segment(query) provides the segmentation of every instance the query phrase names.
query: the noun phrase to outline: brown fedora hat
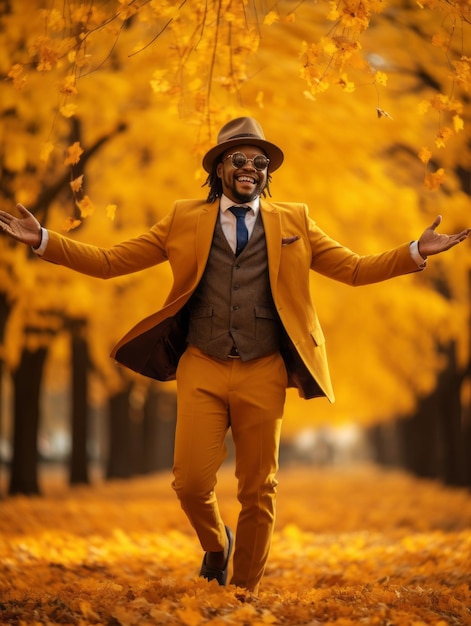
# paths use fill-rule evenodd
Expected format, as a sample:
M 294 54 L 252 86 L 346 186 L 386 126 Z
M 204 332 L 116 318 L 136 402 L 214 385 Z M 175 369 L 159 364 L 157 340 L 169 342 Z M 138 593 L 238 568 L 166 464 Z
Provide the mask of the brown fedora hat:
M 208 173 L 211 172 L 215 160 L 227 150 L 233 146 L 246 144 L 261 147 L 270 160 L 268 170 L 271 172 L 277 169 L 282 164 L 284 157 L 282 150 L 274 144 L 265 140 L 263 131 L 259 123 L 254 119 L 250 117 L 241 117 L 233 120 L 224 125 L 218 134 L 217 145 L 210 149 L 203 158 L 203 167 Z

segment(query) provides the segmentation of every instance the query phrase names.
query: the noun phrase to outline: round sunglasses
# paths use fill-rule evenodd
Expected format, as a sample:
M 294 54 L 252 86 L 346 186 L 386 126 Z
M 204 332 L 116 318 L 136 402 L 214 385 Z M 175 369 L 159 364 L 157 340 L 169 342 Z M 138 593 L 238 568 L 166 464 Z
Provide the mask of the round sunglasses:
M 263 155 L 256 155 L 254 158 L 250 159 L 242 152 L 236 152 L 227 156 L 222 160 L 224 161 L 230 158 L 233 167 L 237 169 L 244 167 L 248 162 L 251 162 L 256 170 L 261 171 L 265 170 L 268 166 L 270 159 Z

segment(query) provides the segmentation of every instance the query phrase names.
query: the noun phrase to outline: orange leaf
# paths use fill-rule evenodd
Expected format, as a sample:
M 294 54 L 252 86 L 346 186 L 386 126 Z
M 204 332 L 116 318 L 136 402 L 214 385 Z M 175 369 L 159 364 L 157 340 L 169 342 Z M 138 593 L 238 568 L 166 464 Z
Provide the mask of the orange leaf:
M 70 186 L 73 192 L 77 192 L 81 190 L 83 182 L 84 175 L 80 175 L 80 176 L 76 178 L 70 182 Z
M 69 216 L 66 219 L 63 226 L 63 231 L 68 232 L 76 228 L 81 224 L 81 220 L 78 220 L 73 218 Z
M 420 150 L 418 155 L 421 161 L 425 164 L 427 164 L 432 156 L 432 152 L 426 147 L 422 147 Z
M 95 208 L 93 204 L 88 196 L 84 196 L 84 198 L 76 203 L 81 213 L 81 217 L 84 218 L 89 216 L 93 214 Z
M 424 182 L 426 188 L 432 190 L 438 190 L 442 183 L 446 180 L 446 176 L 445 171 L 442 167 L 435 172 L 426 174 Z
M 66 165 L 71 165 L 76 164 L 80 160 L 80 156 L 83 154 L 83 150 L 80 146 L 80 142 L 76 142 L 67 148 L 68 155 L 63 163 Z

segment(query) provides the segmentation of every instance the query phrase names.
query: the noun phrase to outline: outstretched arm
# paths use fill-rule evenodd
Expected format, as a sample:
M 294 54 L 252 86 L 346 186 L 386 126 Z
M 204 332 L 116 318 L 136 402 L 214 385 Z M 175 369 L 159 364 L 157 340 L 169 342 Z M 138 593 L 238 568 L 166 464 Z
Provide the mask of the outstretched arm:
M 432 255 L 438 254 L 447 250 L 465 240 L 471 232 L 471 228 L 468 228 L 458 233 L 452 235 L 440 234 L 436 232 L 436 228 L 440 225 L 443 216 L 439 215 L 429 227 L 422 234 L 418 241 L 418 247 L 420 255 L 425 258 Z
M 38 247 L 41 242 L 41 226 L 37 219 L 21 204 L 17 204 L 17 208 L 22 217 L 18 218 L 4 211 L 0 211 L 0 230 L 18 241 L 33 247 Z

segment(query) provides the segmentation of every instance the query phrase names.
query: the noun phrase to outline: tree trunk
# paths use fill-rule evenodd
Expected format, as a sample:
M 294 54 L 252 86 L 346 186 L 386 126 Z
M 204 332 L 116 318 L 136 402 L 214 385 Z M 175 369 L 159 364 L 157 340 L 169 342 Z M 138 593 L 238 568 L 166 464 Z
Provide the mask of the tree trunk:
M 40 392 L 45 360 L 47 355 L 47 347 L 41 347 L 33 351 L 27 349 L 23 350 L 19 366 L 13 375 L 14 391 L 14 417 L 13 456 L 11 468 L 9 494 L 39 494 L 38 472 L 37 463 L 38 459 L 37 450 L 37 443 L 40 414 Z
M 89 359 L 88 348 L 84 333 L 86 325 L 86 320 L 71 320 L 70 325 L 71 334 L 72 384 L 72 392 L 71 396 L 72 408 L 72 422 L 71 426 L 72 432 L 72 446 L 70 464 L 70 484 L 89 484 L 88 463 L 88 379 Z
M 130 382 L 123 390 L 114 395 L 109 398 L 108 407 L 109 407 L 108 414 L 108 454 L 106 476 L 108 479 L 119 478 L 127 478 L 131 476 L 133 472 L 132 445 L 130 445 L 131 433 L 130 405 L 129 398 L 132 387 Z
M 163 392 L 155 385 L 150 385 L 143 409 L 143 442 L 144 472 L 148 473 L 171 468 L 173 464 L 173 454 L 175 435 L 176 411 L 176 395 L 167 392 Z
M 447 349 L 448 364 L 441 377 L 439 404 L 443 445 L 443 479 L 446 484 L 457 486 L 465 485 L 467 481 L 466 474 L 466 450 L 462 426 L 463 410 L 461 402 L 461 387 L 463 380 L 463 375 L 458 369 L 456 355 L 456 345 L 453 341 Z
M 3 346 L 4 343 L 5 329 L 10 310 L 10 306 L 6 292 L 0 292 L 0 346 Z M 5 440 L 6 442 L 6 419 L 2 411 L 4 404 L 3 398 L 4 366 L 4 360 L 2 356 L 2 351 L 0 348 L 0 441 Z M 3 463 L 3 460 L 0 455 L 0 467 Z
M 468 469 L 466 463 L 466 446 L 462 424 L 461 386 L 463 381 L 463 375 L 457 369 L 455 344 L 451 343 L 444 352 L 447 359 L 447 364 L 438 377 L 436 387 L 430 395 L 420 400 L 415 414 L 398 422 L 400 428 L 404 463 L 407 469 L 420 477 L 443 480 L 447 484 L 457 486 L 467 483 Z

